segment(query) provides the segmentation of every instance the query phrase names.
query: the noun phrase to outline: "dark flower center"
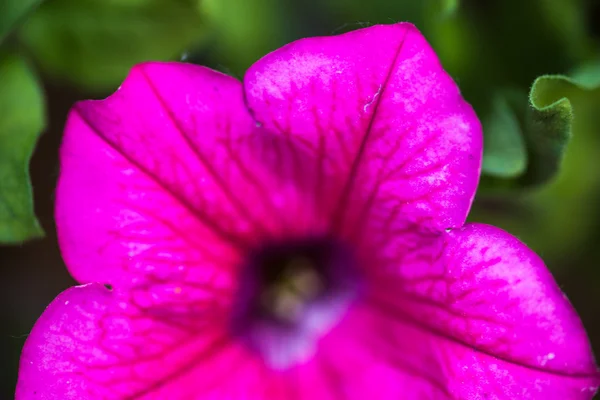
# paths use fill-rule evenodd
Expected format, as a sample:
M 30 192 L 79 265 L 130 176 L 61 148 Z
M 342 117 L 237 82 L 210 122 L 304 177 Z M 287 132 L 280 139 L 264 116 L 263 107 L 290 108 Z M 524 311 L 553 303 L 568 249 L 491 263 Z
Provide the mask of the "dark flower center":
M 330 238 L 322 237 L 299 240 L 267 243 L 249 254 L 240 276 L 240 285 L 233 316 L 233 327 L 235 334 L 243 338 L 253 350 L 258 352 L 268 364 L 277 369 L 284 369 L 309 358 L 315 351 L 318 340 L 328 332 L 341 319 L 349 304 L 356 297 L 359 282 L 357 266 L 349 248 Z

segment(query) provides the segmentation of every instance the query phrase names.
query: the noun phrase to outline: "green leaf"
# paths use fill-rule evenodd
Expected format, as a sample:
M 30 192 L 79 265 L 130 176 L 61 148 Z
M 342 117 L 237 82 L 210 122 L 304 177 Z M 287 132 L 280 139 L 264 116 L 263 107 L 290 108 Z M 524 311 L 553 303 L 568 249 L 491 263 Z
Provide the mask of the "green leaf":
M 600 63 L 594 63 L 581 68 L 570 77 L 562 75 L 547 75 L 539 77 L 534 81 L 529 96 L 529 107 L 521 107 L 517 105 L 518 95 L 512 94 L 512 107 L 500 98 L 496 99 L 491 113 L 484 120 L 484 129 L 486 140 L 484 155 L 482 186 L 483 190 L 497 189 L 537 187 L 550 181 L 558 174 L 568 144 L 571 139 L 574 115 L 572 99 L 586 95 L 593 96 L 593 92 L 600 87 Z M 585 109 L 580 109 L 582 114 L 586 113 Z
M 120 83 L 133 65 L 141 61 L 179 59 L 183 53 L 199 43 L 205 31 L 198 9 L 196 0 L 87 0 L 83 1 L 53 0 L 45 3 L 29 18 L 20 31 L 20 39 L 31 51 L 43 68 L 53 75 L 70 80 L 86 87 L 99 90 L 110 88 Z
M 513 109 L 512 109 L 506 96 L 502 95 L 498 95 L 493 99 L 492 111 L 483 122 L 485 134 L 484 149 L 484 156 L 482 168 L 482 172 L 485 174 L 502 178 L 510 178 L 524 174 L 527 164 L 527 154 L 522 129 Z
M 600 60 L 594 60 L 596 61 L 589 62 L 572 71 L 570 79 L 566 77 L 567 85 L 572 88 L 590 91 L 600 88 Z
M 41 3 L 41 0 L 0 0 L 0 43 L 6 37 L 25 16 Z
M 0 243 L 15 243 L 34 238 L 43 236 L 43 232 L 35 217 L 33 209 L 32 190 L 29 180 L 28 171 L 28 166 L 30 158 L 38 137 L 45 125 L 44 97 L 34 73 L 24 61 L 17 56 L 9 54 L 0 54 Z
M 529 158 L 527 169 L 518 182 L 523 186 L 531 186 L 545 183 L 554 177 L 558 172 L 568 143 L 571 137 L 573 118 L 573 111 L 571 103 L 566 94 L 562 94 L 559 88 L 565 84 L 569 78 L 562 76 L 545 75 L 536 79 L 531 89 L 529 98 L 531 106 L 527 111 L 526 130 L 525 139 L 527 143 Z

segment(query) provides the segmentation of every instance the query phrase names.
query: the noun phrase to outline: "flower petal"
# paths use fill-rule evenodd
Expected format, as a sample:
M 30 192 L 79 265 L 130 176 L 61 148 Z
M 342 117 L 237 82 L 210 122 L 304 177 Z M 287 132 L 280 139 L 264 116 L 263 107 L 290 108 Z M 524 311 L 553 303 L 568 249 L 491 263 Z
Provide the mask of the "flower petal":
M 530 399 L 591 399 L 600 384 L 600 376 L 584 329 L 576 313 L 539 257 L 514 237 L 499 229 L 482 224 L 471 224 L 447 233 L 403 259 L 401 265 L 373 275 L 373 288 L 366 300 L 372 312 L 388 319 L 392 345 L 404 340 L 407 324 L 421 331 L 422 340 L 432 344 L 429 357 L 434 357 L 443 372 L 438 375 L 450 393 L 459 398 Z M 402 356 L 412 362 L 425 358 L 426 353 L 410 352 Z
M 244 85 L 247 103 L 257 121 L 269 129 L 300 141 L 305 150 L 319 161 L 318 169 L 327 175 L 344 176 L 344 183 L 328 193 L 336 199 L 330 203 L 331 224 L 335 229 L 359 231 L 372 207 L 398 208 L 401 218 L 426 227 L 438 229 L 461 226 L 471 205 L 479 176 L 482 148 L 481 127 L 473 110 L 462 98 L 456 85 L 442 68 L 435 54 L 423 37 L 411 24 L 402 23 L 388 26 L 375 26 L 337 36 L 303 39 L 288 45 L 266 56 L 251 67 L 245 76 Z M 319 182 L 315 182 L 313 192 L 320 193 Z
M 240 398 L 245 393 L 264 392 L 264 385 L 259 380 L 262 366 L 241 346 L 231 340 L 214 319 L 202 318 L 200 322 L 187 315 L 185 319 L 169 310 L 145 309 L 128 304 L 128 295 L 116 290 L 110 291 L 96 283 L 69 289 L 58 296 L 38 320 L 26 342 L 22 355 L 16 394 L 16 400 L 61 399 L 65 400 L 130 399 L 204 399 Z
M 61 175 L 58 186 L 56 216 L 60 243 L 64 258 L 72 274 L 81 282 L 101 282 L 128 288 L 148 281 L 204 283 L 221 279 L 227 286 L 232 280 L 231 272 L 240 264 L 239 255 L 255 244 L 273 235 L 304 233 L 319 226 L 319 218 L 301 185 L 303 181 L 312 181 L 310 163 L 300 161 L 304 155 L 265 130 L 257 128 L 244 105 L 241 84 L 232 78 L 202 67 L 176 63 L 148 63 L 135 67 L 120 89 L 106 100 L 82 102 L 76 105 L 70 115 L 61 152 Z M 304 164 L 302 171 L 301 175 L 296 168 Z
M 399 321 L 389 319 L 374 312 L 364 304 L 360 304 L 353 308 L 341 324 L 322 340 L 316 356 L 311 362 L 301 366 L 295 371 L 299 383 L 298 390 L 301 394 L 300 398 L 323 400 L 356 400 L 369 399 L 376 400 L 399 399 L 407 400 L 428 399 L 453 399 L 447 387 L 443 367 L 436 355 L 435 343 L 410 324 L 400 325 Z

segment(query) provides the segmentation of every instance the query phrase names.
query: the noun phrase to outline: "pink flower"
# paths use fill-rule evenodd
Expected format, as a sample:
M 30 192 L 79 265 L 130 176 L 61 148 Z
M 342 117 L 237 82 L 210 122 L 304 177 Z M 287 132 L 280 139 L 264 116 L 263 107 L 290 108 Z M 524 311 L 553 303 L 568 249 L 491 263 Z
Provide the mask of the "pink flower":
M 549 400 L 592 399 L 600 382 L 600 377 L 581 321 L 538 256 L 512 236 L 494 227 L 464 223 L 475 193 L 481 165 L 482 135 L 477 117 L 420 33 L 410 24 L 370 27 L 338 36 L 299 40 L 266 56 L 249 69 L 243 82 L 199 66 L 176 63 L 145 63 L 134 68 L 120 89 L 106 100 L 79 102 L 69 116 L 61 153 L 62 171 L 58 186 L 56 215 L 61 249 L 70 272 L 83 285 L 66 290 L 53 301 L 34 327 L 22 353 L 16 399 L 187 399 L 222 400 L 545 399 Z

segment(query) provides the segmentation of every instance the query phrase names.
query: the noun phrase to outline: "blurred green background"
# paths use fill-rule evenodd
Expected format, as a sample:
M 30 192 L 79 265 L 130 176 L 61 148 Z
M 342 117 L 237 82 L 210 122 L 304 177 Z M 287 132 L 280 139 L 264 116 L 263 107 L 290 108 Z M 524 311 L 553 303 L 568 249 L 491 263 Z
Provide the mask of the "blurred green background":
M 136 0 L 0 0 L 0 301 L 0 399 L 13 398 L 20 350 L 35 320 L 58 293 L 75 283 L 66 272 L 57 246 L 53 216 L 54 188 L 58 174 L 57 153 L 67 112 L 75 100 L 104 97 L 116 89 L 134 63 L 152 59 L 174 59 L 206 65 L 240 78 L 247 67 L 266 53 L 300 37 L 335 34 L 378 23 L 412 21 L 424 33 L 483 121 L 486 138 L 484 173 L 470 219 L 495 224 L 516 235 L 540 253 L 579 312 L 591 338 L 596 354 L 600 354 L 600 73 L 600 1 L 588 0 Z

